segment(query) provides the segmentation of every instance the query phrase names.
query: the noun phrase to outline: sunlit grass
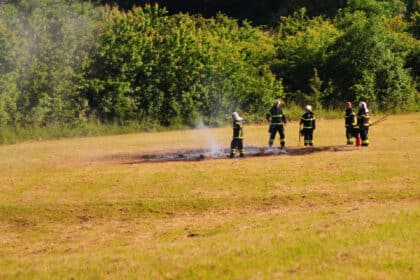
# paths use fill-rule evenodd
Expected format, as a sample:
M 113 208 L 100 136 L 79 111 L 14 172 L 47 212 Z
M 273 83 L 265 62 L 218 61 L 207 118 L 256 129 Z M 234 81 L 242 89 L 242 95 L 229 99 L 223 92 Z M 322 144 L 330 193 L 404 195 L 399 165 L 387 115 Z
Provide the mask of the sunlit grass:
M 231 139 L 231 127 L 224 127 L 210 130 L 174 131 L 34 142 L 0 146 L 0 278 L 109 278 L 154 279 L 159 278 L 192 279 L 281 279 L 285 278 L 314 279 L 393 279 L 420 278 L 420 259 L 418 237 L 420 222 L 419 216 L 420 114 L 392 116 L 370 130 L 370 148 L 352 148 L 341 151 L 318 152 L 301 156 L 278 156 L 163 163 L 123 164 L 117 158 L 129 155 L 207 147 L 210 140 L 227 149 Z M 319 120 L 314 140 L 317 146 L 344 145 L 345 140 L 343 120 Z M 267 126 L 245 125 L 245 145 L 266 146 L 268 138 Z M 286 128 L 287 146 L 298 146 L 298 122 L 292 122 Z

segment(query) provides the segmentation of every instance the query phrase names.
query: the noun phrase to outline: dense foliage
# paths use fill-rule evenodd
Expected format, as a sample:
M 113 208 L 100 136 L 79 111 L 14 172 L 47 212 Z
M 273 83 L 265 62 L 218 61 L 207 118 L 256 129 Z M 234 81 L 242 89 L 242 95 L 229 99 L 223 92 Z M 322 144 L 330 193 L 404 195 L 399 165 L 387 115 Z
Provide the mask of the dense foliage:
M 340 108 L 344 101 L 367 100 L 374 109 L 385 111 L 418 110 L 418 102 L 420 50 L 419 37 L 419 11 L 417 1 L 362 1 L 356 0 L 338 1 L 333 11 L 325 12 L 324 4 L 316 6 L 314 1 L 301 1 L 293 7 L 294 13 L 280 17 L 273 28 L 261 27 L 220 14 L 207 18 L 197 14 L 171 13 L 157 5 L 147 5 L 126 10 L 112 7 L 93 4 L 89 1 L 43 0 L 36 1 L 21 0 L 0 4 L 0 126 L 33 127 L 68 124 L 76 125 L 90 121 L 126 123 L 138 122 L 157 126 L 193 126 L 200 118 L 211 125 L 225 121 L 233 110 L 239 110 L 250 119 L 261 119 L 274 99 L 283 97 L 287 105 L 292 103 L 300 105 L 309 102 L 317 108 Z M 274 5 L 273 1 L 262 1 L 268 5 Z M 131 1 L 129 7 L 141 2 Z M 308 9 L 296 9 L 306 5 Z
M 0 11 L 0 125 L 44 125 L 59 122 L 64 122 L 74 119 L 81 111 L 74 106 L 79 94 L 76 81 L 82 70 L 82 66 L 88 58 L 90 49 L 93 42 L 93 29 L 99 10 L 94 10 L 90 4 L 77 4 L 71 5 L 54 1 L 18 1 L 19 5 L 3 4 Z
M 102 120 L 112 120 L 123 121 L 129 119 L 135 119 L 155 121 L 162 125 L 171 125 L 194 124 L 202 116 L 210 122 L 215 122 L 228 112 L 240 107 L 250 114 L 261 113 L 274 97 L 282 97 L 281 84 L 269 71 L 268 62 L 274 55 L 274 48 L 270 39 L 257 29 L 246 24 L 241 27 L 233 20 L 221 15 L 213 19 L 195 18 L 185 15 L 165 16 L 165 11 L 155 6 L 147 6 L 143 9 L 136 8 L 126 13 L 114 8 L 101 27 L 96 49 L 86 68 L 82 91 L 91 106 L 93 113 Z
M 186 0 L 180 1 L 158 0 L 84 0 L 98 4 L 103 4 L 116 5 L 123 9 L 129 9 L 136 6 L 143 6 L 149 3 L 156 3 L 168 9 L 170 14 L 175 14 L 181 12 L 186 12 L 192 14 L 199 14 L 208 17 L 213 17 L 218 13 L 222 13 L 234 18 L 241 20 L 248 20 L 257 25 L 265 25 L 273 27 L 277 25 L 279 17 L 286 16 L 298 11 L 303 8 L 306 8 L 309 16 L 313 17 L 320 16 L 335 17 L 340 9 L 356 4 L 358 5 L 367 1 L 361 0 L 262 0 L 257 1 L 253 0 Z M 418 10 L 420 4 L 419 0 L 380 0 L 374 1 L 386 7 L 388 11 L 392 9 L 409 17 Z M 376 3 L 372 4 L 372 1 L 368 1 L 370 7 L 376 6 Z

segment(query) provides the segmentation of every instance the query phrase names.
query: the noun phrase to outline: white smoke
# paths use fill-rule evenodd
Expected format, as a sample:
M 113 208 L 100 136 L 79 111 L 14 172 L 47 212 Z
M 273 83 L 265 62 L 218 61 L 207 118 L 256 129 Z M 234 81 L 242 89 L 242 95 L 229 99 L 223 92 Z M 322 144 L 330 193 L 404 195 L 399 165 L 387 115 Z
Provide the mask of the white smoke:
M 206 149 L 210 151 L 208 152 L 212 155 L 218 155 L 223 153 L 223 150 L 218 143 L 218 142 L 215 136 L 212 132 L 210 128 L 204 124 L 203 120 L 200 118 L 198 122 L 195 127 L 195 129 L 199 129 L 206 144 Z

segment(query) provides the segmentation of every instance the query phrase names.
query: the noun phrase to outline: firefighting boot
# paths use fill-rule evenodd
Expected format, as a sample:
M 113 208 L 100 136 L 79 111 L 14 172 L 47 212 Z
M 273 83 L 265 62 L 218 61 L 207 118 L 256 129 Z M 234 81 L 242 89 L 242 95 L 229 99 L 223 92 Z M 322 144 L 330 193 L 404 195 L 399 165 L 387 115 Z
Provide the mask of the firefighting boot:
M 234 157 L 236 153 L 236 149 L 231 149 L 231 151 L 229 157 L 230 158 L 234 158 Z

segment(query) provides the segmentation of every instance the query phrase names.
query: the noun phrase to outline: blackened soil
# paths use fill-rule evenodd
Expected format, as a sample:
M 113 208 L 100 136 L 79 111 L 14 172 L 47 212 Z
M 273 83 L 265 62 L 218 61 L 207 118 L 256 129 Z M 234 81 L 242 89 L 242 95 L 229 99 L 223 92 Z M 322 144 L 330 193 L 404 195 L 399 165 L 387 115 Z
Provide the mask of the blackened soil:
M 215 150 L 207 149 L 201 149 L 179 150 L 166 152 L 162 151 L 144 154 L 116 154 L 103 157 L 101 160 L 118 162 L 124 164 L 135 164 L 157 162 L 188 161 L 199 161 L 213 159 L 225 159 L 229 158 L 230 149 L 226 148 L 224 149 Z M 336 152 L 349 151 L 354 149 L 353 147 L 343 146 L 333 146 L 311 147 L 290 147 L 283 151 L 278 148 L 273 148 L 249 146 L 245 148 L 245 158 L 254 157 L 279 156 L 302 156 L 315 153 L 326 152 Z M 234 157 L 239 159 L 239 154 Z

